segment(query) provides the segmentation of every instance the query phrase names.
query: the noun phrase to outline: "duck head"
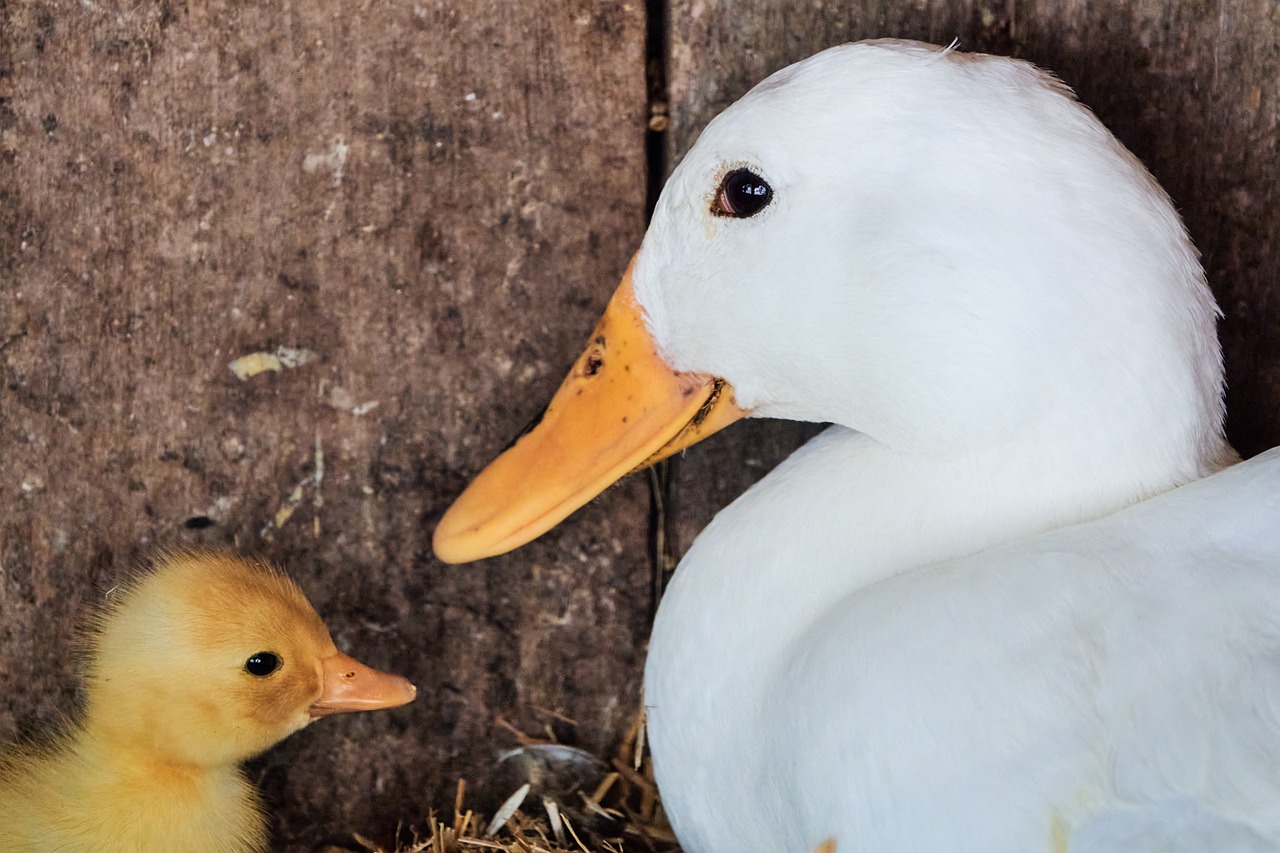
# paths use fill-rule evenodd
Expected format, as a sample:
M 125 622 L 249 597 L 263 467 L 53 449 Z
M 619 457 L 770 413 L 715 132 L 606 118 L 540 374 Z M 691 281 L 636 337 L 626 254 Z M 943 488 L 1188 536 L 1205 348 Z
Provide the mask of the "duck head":
M 1118 466 L 1141 494 L 1205 473 L 1222 453 L 1221 359 L 1215 332 L 1216 308 L 1182 224 L 1155 180 L 1056 79 L 1022 61 L 947 51 L 914 42 L 884 41 L 836 47 L 774 74 L 711 122 L 667 182 L 643 243 L 588 348 L 538 424 L 481 473 L 440 522 L 434 541 L 438 556 L 454 563 L 504 552 L 544 532 L 623 473 L 674 452 L 743 415 L 838 423 L 915 460 L 1023 455 L 1048 483 L 1061 476 L 1106 478 Z
M 207 766 L 231 765 L 255 755 L 321 716 L 342 712 L 394 707 L 412 701 L 417 690 L 404 678 L 374 670 L 338 651 L 323 623 L 295 583 L 272 568 L 255 560 L 218 552 L 185 552 L 163 556 L 154 570 L 112 594 L 89 640 L 85 725 L 101 740 L 160 761 Z

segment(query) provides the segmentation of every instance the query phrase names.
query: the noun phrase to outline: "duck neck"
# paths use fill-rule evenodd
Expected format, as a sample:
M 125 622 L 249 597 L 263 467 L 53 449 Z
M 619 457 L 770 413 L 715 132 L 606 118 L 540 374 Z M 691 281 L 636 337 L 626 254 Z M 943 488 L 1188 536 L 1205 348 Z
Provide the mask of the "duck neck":
M 1047 457 L 1044 440 L 1030 437 L 1024 450 L 1012 441 L 988 452 L 942 458 L 902 454 L 848 429 L 834 426 L 801 449 L 721 513 L 696 540 L 675 575 L 655 622 L 646 680 L 649 704 L 679 702 L 691 683 L 699 684 L 700 702 L 715 694 L 742 701 L 768 672 L 791 654 L 793 643 L 847 597 L 880 580 L 929 564 L 955 559 L 1046 530 L 1100 516 L 1206 473 L 1189 452 L 1186 465 L 1156 464 L 1145 472 L 1130 458 L 1122 462 L 1077 454 L 1065 459 Z

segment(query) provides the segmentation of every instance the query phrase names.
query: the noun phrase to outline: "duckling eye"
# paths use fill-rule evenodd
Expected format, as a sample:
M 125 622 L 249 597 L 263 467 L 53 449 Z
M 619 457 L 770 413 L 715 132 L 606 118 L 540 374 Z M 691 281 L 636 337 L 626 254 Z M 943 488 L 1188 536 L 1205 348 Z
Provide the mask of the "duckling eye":
M 711 211 L 717 215 L 738 218 L 747 218 L 753 216 L 769 204 L 772 197 L 772 189 L 762 177 L 748 169 L 740 168 L 731 172 L 724 177 L 718 190 Z
M 265 677 L 276 671 L 281 665 L 280 659 L 276 654 L 263 651 L 250 656 L 245 663 L 245 670 L 250 674 L 257 677 Z

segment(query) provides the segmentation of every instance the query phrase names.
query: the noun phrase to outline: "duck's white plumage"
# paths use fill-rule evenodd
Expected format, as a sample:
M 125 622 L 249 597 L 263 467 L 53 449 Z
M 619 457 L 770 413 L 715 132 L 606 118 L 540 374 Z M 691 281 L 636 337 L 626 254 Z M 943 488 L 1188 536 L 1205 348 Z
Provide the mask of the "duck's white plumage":
M 634 290 L 661 352 L 674 368 L 723 376 L 754 414 L 836 423 L 714 519 L 684 558 L 658 613 L 646 673 L 646 704 L 658 783 L 681 843 L 687 851 L 810 851 L 830 836 L 842 851 L 1280 850 L 1280 456 L 1256 461 L 1165 497 L 1144 501 L 1234 461 L 1221 433 L 1221 369 L 1212 299 L 1179 219 L 1148 173 L 1062 86 L 1025 63 L 883 41 L 835 48 L 776 74 L 712 122 L 668 182 L 635 267 Z M 712 215 L 710 202 L 721 177 L 747 167 L 771 184 L 773 202 L 746 220 Z M 1143 502 L 1111 518 L 1031 539 L 1035 535 Z

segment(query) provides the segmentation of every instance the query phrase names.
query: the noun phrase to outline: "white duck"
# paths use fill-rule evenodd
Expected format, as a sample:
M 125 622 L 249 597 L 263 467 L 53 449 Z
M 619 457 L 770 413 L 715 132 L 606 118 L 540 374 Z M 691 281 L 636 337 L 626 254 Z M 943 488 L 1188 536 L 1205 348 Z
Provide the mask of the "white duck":
M 644 243 L 587 350 L 537 426 L 478 477 L 437 528 L 436 552 L 453 563 L 501 553 L 537 536 L 631 468 L 680 449 L 742 414 L 835 423 L 720 514 L 692 545 L 660 607 L 648 658 L 645 694 L 656 774 L 673 825 L 686 851 L 810 851 L 829 838 L 848 851 L 1280 851 L 1280 455 L 1275 452 L 1180 489 L 1237 461 L 1222 435 L 1222 374 L 1213 301 L 1180 220 L 1151 176 L 1058 81 L 1024 62 L 884 40 L 834 48 L 775 74 L 712 122 L 667 183 Z

